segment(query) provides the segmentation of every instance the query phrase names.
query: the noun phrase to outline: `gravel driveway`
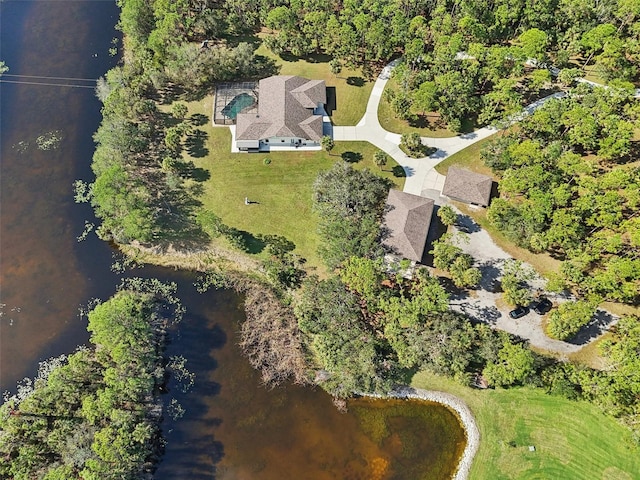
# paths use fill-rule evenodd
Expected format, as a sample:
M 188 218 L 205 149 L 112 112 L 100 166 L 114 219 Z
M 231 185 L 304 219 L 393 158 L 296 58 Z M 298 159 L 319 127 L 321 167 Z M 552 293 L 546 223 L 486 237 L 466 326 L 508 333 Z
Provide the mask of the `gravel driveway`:
M 513 258 L 498 246 L 486 231 L 482 229 L 468 216 L 459 213 L 459 226 L 455 229 L 468 234 L 469 243 L 460 242 L 459 247 L 474 257 L 476 264 L 482 271 L 482 277 L 479 288 L 469 294 L 463 292 L 460 296 L 454 296 L 450 302 L 452 309 L 464 313 L 477 320 L 485 322 L 494 327 L 528 340 L 532 346 L 559 353 L 566 354 L 575 352 L 600 336 L 618 318 L 603 310 L 598 310 L 596 317 L 570 342 L 559 341 L 547 337 L 542 328 L 542 316 L 537 314 L 532 310 L 522 318 L 515 320 L 509 317 L 510 308 L 501 301 L 499 286 L 505 261 Z M 536 274 L 528 283 L 532 291 L 544 291 L 545 280 Z M 556 304 L 572 299 L 567 295 L 559 295 L 546 292 L 543 294 Z M 532 267 L 525 262 L 524 266 Z

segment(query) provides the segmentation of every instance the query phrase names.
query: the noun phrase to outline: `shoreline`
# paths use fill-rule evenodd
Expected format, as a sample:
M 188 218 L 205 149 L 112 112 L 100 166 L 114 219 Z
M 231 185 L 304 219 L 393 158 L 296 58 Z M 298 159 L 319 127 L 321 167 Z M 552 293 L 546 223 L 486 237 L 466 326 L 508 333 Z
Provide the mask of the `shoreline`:
M 139 262 L 202 272 L 217 267 L 229 271 L 229 265 L 235 266 L 237 271 L 245 274 L 257 267 L 257 262 L 249 260 L 244 255 L 229 251 L 223 248 L 209 246 L 201 251 L 186 253 L 171 248 L 167 249 L 153 248 L 135 245 L 119 245 L 121 252 Z M 392 398 L 422 400 L 441 404 L 453 411 L 458 418 L 464 429 L 467 442 L 452 479 L 457 480 L 468 480 L 472 463 L 479 447 L 480 439 L 480 433 L 472 412 L 463 400 L 451 394 L 445 392 L 421 389 L 408 386 L 402 386 L 394 389 L 387 394 L 357 393 L 355 394 L 375 398 Z
M 480 441 L 480 433 L 474 417 L 470 409 L 463 400 L 451 394 L 439 391 L 425 390 L 406 386 L 402 386 L 394 389 L 386 395 L 378 394 L 358 394 L 363 396 L 375 398 L 398 398 L 430 401 L 441 404 L 454 411 L 463 426 L 466 435 L 467 443 L 460 459 L 456 470 L 452 478 L 454 480 L 467 480 L 469 475 L 473 460 L 479 447 Z

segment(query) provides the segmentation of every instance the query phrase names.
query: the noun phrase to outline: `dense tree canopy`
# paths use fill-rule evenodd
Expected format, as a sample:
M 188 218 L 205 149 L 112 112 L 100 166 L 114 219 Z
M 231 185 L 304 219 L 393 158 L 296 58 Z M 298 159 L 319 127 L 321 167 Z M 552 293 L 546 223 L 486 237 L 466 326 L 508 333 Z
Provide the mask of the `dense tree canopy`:
M 43 478 L 138 479 L 149 474 L 160 453 L 159 432 L 160 411 L 157 396 L 158 386 L 166 380 L 161 354 L 166 320 L 159 312 L 154 294 L 130 290 L 122 290 L 109 300 L 95 307 L 89 314 L 89 329 L 95 349 L 81 348 L 72 355 L 52 360 L 42 365 L 35 382 L 23 385 L 15 396 L 8 397 L 0 408 L 0 477 L 5 478 Z
M 319 174 L 314 184 L 313 204 L 320 217 L 319 233 L 321 240 L 320 255 L 330 268 L 334 268 L 350 256 L 373 257 L 381 255 L 380 236 L 380 223 L 390 183 L 367 170 L 356 170 L 347 163 L 339 160 L 330 170 Z
M 384 391 L 400 380 L 407 369 L 428 369 L 440 374 L 455 376 L 467 384 L 472 373 L 480 371 L 489 362 L 496 361 L 501 345 L 512 344 L 509 336 L 491 329 L 485 325 L 474 325 L 463 315 L 448 311 L 448 295 L 436 278 L 430 276 L 425 269 L 418 269 L 410 280 L 386 272 L 382 262 L 365 258 L 351 257 L 340 267 L 339 276 L 324 280 L 310 279 L 303 285 L 302 294 L 295 308 L 301 331 L 314 360 L 314 366 L 323 372 L 316 380 L 334 395 L 343 396 L 353 391 Z M 520 376 L 511 381 L 503 380 L 503 385 L 523 381 Z
M 640 268 L 637 211 L 640 206 L 640 170 L 635 162 L 633 133 L 640 117 L 640 106 L 627 89 L 581 87 L 575 89 L 564 99 L 551 101 L 521 123 L 520 128 L 489 143 L 481 155 L 489 166 L 502 176 L 499 186 L 501 196 L 493 201 L 487 212 L 488 219 L 514 242 L 533 251 L 546 251 L 563 260 L 561 271 L 565 281 L 583 294 L 628 303 L 637 303 L 640 290 Z

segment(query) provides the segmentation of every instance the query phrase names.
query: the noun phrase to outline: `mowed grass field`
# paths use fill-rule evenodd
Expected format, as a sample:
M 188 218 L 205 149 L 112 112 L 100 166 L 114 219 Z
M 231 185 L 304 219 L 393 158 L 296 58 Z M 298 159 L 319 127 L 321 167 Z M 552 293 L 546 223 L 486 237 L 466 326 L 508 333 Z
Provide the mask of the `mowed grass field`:
M 280 68 L 279 75 L 296 75 L 311 79 L 324 80 L 329 90 L 335 87 L 335 109 L 331 113 L 332 122 L 336 125 L 356 125 L 365 113 L 366 107 L 374 82 L 365 78 L 360 71 L 345 68 L 337 75 L 331 73 L 329 65 L 330 57 L 323 55 L 312 55 L 303 58 L 290 56 L 280 57 L 261 44 L 256 51 L 257 54 L 273 59 Z
M 366 142 L 337 142 L 335 148 L 329 153 L 322 151 L 304 152 L 300 151 L 261 153 L 231 153 L 231 135 L 228 127 L 213 127 L 210 122 L 198 128 L 206 134 L 202 156 L 194 158 L 185 153 L 185 159 L 194 161 L 195 166 L 206 171 L 209 178 L 202 182 L 203 192 L 199 199 L 202 203 L 202 207 L 220 216 L 225 224 L 255 235 L 262 234 L 282 235 L 296 244 L 295 252 L 305 258 L 309 266 L 324 270 L 317 254 L 319 240 L 317 235 L 318 219 L 312 208 L 312 185 L 319 172 L 330 168 L 337 160 L 346 159 L 357 169 L 367 168 L 373 172 L 392 181 L 396 188 L 401 190 L 404 185 L 404 177 L 398 177 L 398 164 L 389 157 L 387 164 L 381 169 L 374 164 L 373 157 L 377 148 Z M 188 103 L 189 114 L 204 114 L 210 118 L 213 98 L 207 97 L 200 101 Z M 254 203 L 245 206 L 245 197 Z M 264 164 L 267 157 L 271 163 Z
M 413 378 L 412 387 L 449 392 L 463 399 L 473 412 L 481 434 L 480 447 L 473 463 L 469 478 L 473 480 L 552 480 L 634 480 L 640 478 L 640 448 L 632 446 L 629 432 L 614 419 L 603 415 L 596 406 L 583 402 L 576 402 L 545 394 L 540 390 L 529 388 L 486 390 L 481 391 L 460 385 L 452 380 L 421 371 Z M 535 451 L 531 452 L 528 446 L 535 446 Z

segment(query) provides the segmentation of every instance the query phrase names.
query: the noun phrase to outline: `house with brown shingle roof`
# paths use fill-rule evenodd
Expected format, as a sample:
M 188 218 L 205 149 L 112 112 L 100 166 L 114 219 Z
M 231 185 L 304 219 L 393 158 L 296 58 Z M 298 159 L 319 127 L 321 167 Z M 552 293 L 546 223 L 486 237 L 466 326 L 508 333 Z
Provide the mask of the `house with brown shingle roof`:
M 480 205 L 485 207 L 489 205 L 493 181 L 491 177 L 460 168 L 451 166 L 448 170 L 442 191 L 443 195 L 455 200 L 467 203 Z
M 326 99 L 326 88 L 323 80 L 311 80 L 297 76 L 287 76 L 273 76 L 260 81 L 257 113 L 241 113 L 237 115 L 235 137 L 237 148 L 242 151 L 255 151 L 272 147 L 299 147 L 320 145 L 323 134 L 323 116 Z
M 382 244 L 391 254 L 418 262 L 422 261 L 434 207 L 434 200 L 407 193 L 391 188 L 387 197 L 383 228 L 383 236 L 387 235 Z

